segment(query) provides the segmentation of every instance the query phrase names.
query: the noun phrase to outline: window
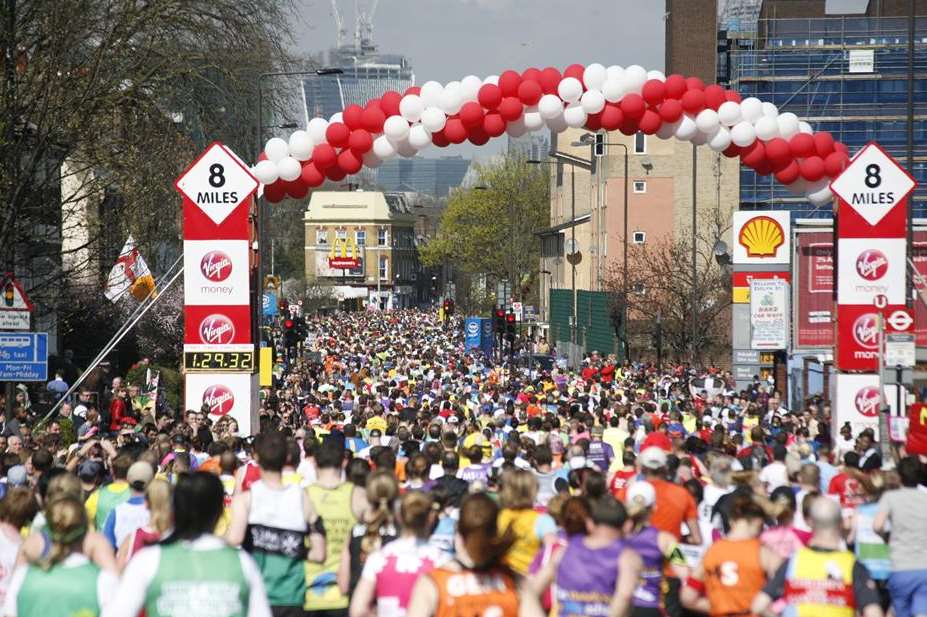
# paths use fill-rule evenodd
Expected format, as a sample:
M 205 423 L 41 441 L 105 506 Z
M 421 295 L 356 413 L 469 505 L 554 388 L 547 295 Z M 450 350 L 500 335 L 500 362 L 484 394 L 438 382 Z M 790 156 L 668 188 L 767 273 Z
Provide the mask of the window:
M 646 181 L 639 180 L 635 180 L 633 183 L 633 192 L 639 194 L 646 193 L 646 189 L 647 185 Z
M 634 145 L 634 154 L 646 154 L 646 135 L 640 131 L 635 134 Z
M 640 231 L 635 231 L 632 235 L 632 242 L 635 244 L 644 244 L 646 240 L 646 232 Z
M 328 235 L 328 231 L 324 229 L 317 229 L 316 236 L 316 245 L 328 245 L 329 243 Z
M 388 280 L 388 258 L 382 255 L 379 259 L 379 278 L 381 281 Z
M 633 284 L 632 289 L 633 293 L 640 295 L 644 295 L 646 293 L 646 289 L 643 283 L 638 282 Z
M 388 242 L 388 232 L 386 227 L 379 227 L 378 232 L 377 242 L 378 246 L 387 246 Z
M 358 246 L 365 246 L 366 242 L 366 230 L 356 230 L 355 233 L 355 241 Z
M 346 240 L 347 236 L 347 231 L 343 229 L 340 229 L 335 231 L 335 236 L 337 240 Z

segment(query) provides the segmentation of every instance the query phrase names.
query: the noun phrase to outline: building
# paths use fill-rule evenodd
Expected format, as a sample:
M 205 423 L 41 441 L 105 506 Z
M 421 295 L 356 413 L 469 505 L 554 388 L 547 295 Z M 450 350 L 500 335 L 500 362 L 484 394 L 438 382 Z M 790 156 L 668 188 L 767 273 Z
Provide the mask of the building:
M 667 75 L 674 73 L 700 78 L 707 83 L 714 82 L 715 76 L 717 28 L 714 20 L 706 17 L 716 15 L 718 10 L 718 0 L 665 0 L 665 71 Z M 733 2 L 738 0 L 719 0 L 722 2 Z
M 415 235 L 416 218 L 404 195 L 377 192 L 357 191 L 350 192 L 314 191 L 304 216 L 305 234 L 305 272 L 307 287 L 319 286 L 327 289 L 344 307 L 359 308 L 374 302 L 382 309 L 408 307 L 417 304 L 416 283 L 420 274 Z M 359 258 L 359 265 L 353 269 L 332 268 L 329 260 L 334 254 L 341 255 L 341 245 L 347 243 L 348 254 Z
M 439 198 L 447 196 L 451 189 L 460 186 L 470 166 L 470 160 L 457 156 L 446 156 L 438 158 L 426 158 L 417 156 L 412 158 L 396 158 L 384 161 L 377 171 L 377 184 L 386 191 L 414 192 Z
M 519 137 L 514 137 L 508 136 L 507 150 L 509 154 L 517 154 L 528 160 L 543 160 L 547 158 L 550 147 L 550 137 L 548 133 L 542 132 L 531 132 Z

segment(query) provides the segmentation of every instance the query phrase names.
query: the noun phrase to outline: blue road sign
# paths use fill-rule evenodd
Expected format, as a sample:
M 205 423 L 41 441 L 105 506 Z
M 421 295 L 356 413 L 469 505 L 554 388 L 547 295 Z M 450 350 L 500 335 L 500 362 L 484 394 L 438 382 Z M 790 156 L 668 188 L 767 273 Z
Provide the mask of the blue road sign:
M 0 381 L 29 381 L 46 382 L 48 378 L 47 362 L 48 350 L 48 337 L 47 333 L 0 332 Z
M 265 292 L 262 297 L 262 310 L 265 317 L 277 316 L 278 312 L 277 294 L 273 292 Z

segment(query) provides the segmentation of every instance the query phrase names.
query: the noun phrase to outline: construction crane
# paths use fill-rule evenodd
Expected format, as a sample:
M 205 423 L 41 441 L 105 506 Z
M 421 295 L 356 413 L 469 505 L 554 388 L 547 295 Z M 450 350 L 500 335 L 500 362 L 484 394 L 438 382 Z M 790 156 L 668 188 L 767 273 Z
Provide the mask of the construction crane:
M 360 8 L 357 0 L 355 0 L 356 30 L 355 28 L 355 45 L 360 49 L 373 48 L 373 20 L 379 0 L 372 0 L 365 11 Z
M 344 23 L 343 18 L 339 9 L 337 0 L 331 0 L 332 13 L 336 26 L 336 47 L 340 48 L 343 44 L 347 33 L 344 27 Z

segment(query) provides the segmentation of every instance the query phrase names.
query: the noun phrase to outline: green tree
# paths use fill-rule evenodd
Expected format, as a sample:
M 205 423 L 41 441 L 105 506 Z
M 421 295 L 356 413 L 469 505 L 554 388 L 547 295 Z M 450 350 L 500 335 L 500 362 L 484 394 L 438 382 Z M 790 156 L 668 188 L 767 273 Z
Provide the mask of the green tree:
M 525 158 L 510 154 L 492 163 L 475 165 L 475 180 L 472 187 L 458 190 L 451 195 L 435 237 L 420 249 L 421 262 L 428 268 L 450 263 L 456 269 L 488 284 L 507 279 L 514 282 L 513 293 L 517 299 L 530 300 L 536 292 L 540 245 L 535 232 L 549 225 L 549 175 L 545 168 L 528 164 Z M 475 297 L 483 295 L 484 290 L 474 290 Z

